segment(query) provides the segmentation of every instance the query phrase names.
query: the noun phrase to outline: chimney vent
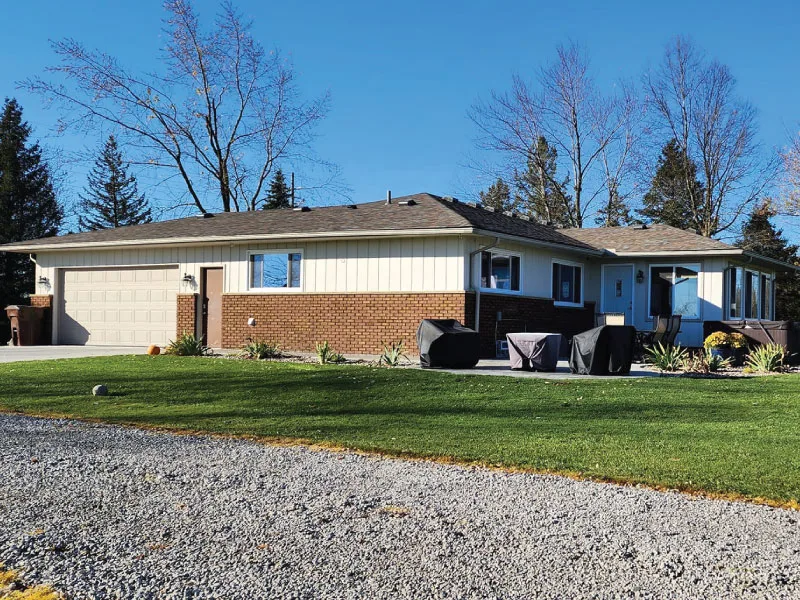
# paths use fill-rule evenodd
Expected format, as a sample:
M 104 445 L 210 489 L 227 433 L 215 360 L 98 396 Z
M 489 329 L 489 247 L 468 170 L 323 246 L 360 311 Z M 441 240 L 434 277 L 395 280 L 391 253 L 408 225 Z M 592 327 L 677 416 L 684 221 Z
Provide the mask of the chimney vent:
M 390 205 L 392 202 L 392 197 L 391 190 L 387 190 L 386 199 L 385 205 Z

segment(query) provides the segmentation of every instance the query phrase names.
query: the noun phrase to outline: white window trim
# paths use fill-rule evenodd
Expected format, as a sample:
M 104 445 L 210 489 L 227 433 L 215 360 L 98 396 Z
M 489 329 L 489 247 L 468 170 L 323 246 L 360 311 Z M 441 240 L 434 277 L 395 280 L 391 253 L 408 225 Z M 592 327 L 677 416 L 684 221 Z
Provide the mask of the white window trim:
M 585 295 L 585 265 L 582 263 L 572 261 L 564 259 L 552 258 L 550 266 L 550 294 L 552 297 L 553 281 L 553 265 L 556 264 L 577 267 L 581 268 L 581 294 L 580 301 L 576 303 L 572 302 L 559 301 L 553 298 L 554 306 L 565 307 L 584 307 Z
M 523 277 L 523 254 L 519 252 L 497 249 L 489 249 L 481 252 L 476 255 L 478 263 L 476 271 L 477 271 L 478 287 L 482 293 L 502 294 L 513 295 L 521 295 L 524 288 Z M 480 285 L 482 277 L 482 252 L 486 252 L 493 256 L 518 257 L 520 266 L 519 269 L 519 290 L 514 290 L 498 288 L 484 287 Z
M 305 275 L 305 263 L 303 249 L 290 249 L 247 250 L 246 271 L 247 288 L 248 292 L 267 294 L 276 293 L 296 293 L 304 291 Z M 300 254 L 300 287 L 252 287 L 251 257 L 255 255 L 266 255 L 268 254 L 277 254 L 281 255 L 296 254 Z
M 652 290 L 652 268 L 657 267 L 672 267 L 674 272 L 676 268 L 683 267 L 695 270 L 697 273 L 697 310 L 698 314 L 690 316 L 686 315 L 682 315 L 682 321 L 702 321 L 703 278 L 702 263 L 649 263 L 647 269 L 648 280 L 647 289 L 647 306 L 646 308 L 647 320 L 652 321 L 654 316 L 650 314 Z
M 776 272 L 760 271 L 741 264 L 729 264 L 725 271 L 725 281 L 724 310 L 723 315 L 725 320 L 750 321 L 775 320 L 776 281 Z M 746 292 L 746 288 L 744 276 L 748 272 L 757 275 L 759 283 L 759 318 L 749 318 L 745 316 L 744 303 Z M 742 275 L 742 295 L 743 301 L 741 309 L 741 316 L 732 317 L 730 313 L 730 306 L 732 299 L 730 296 L 730 283 L 731 271 L 741 271 Z M 769 319 L 764 318 L 764 307 L 761 301 L 763 296 L 762 285 L 762 279 L 765 275 L 770 282 L 770 296 L 768 300 L 769 304 L 770 315 Z

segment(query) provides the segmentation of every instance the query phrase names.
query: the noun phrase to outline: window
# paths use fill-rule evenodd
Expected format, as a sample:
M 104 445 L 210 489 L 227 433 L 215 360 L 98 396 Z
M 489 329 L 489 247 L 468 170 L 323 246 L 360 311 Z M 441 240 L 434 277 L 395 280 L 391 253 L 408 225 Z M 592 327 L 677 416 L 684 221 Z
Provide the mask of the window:
M 728 314 L 730 319 L 742 318 L 742 306 L 743 284 L 742 270 L 733 268 L 728 270 L 729 276 L 729 286 L 728 284 L 729 295 Z
M 758 319 L 760 314 L 759 309 L 759 303 L 760 299 L 759 286 L 760 279 L 759 274 L 748 270 L 745 274 L 744 280 L 745 284 L 745 292 L 744 315 L 745 319 Z
M 772 274 L 753 271 L 740 267 L 731 267 L 726 270 L 727 281 L 726 286 L 727 293 L 726 304 L 726 319 L 743 319 L 768 320 L 773 318 L 774 279 Z
M 481 276 L 480 287 L 484 289 L 503 290 L 516 292 L 520 292 L 520 257 L 515 255 L 486 252 L 481 252 Z
M 552 262 L 552 297 L 556 305 L 582 305 L 583 301 L 582 292 L 582 265 L 572 263 L 560 262 Z
M 766 320 L 770 320 L 773 318 L 772 311 L 772 297 L 773 293 L 772 290 L 773 284 L 772 279 L 769 275 L 761 274 L 761 311 L 762 319 Z
M 700 270 L 699 265 L 666 265 L 662 266 L 651 266 L 650 271 L 650 316 L 663 315 L 681 315 L 686 318 L 699 318 L 698 293 L 698 275 Z
M 254 289 L 300 288 L 301 260 L 301 253 L 263 253 L 250 255 L 250 287 Z

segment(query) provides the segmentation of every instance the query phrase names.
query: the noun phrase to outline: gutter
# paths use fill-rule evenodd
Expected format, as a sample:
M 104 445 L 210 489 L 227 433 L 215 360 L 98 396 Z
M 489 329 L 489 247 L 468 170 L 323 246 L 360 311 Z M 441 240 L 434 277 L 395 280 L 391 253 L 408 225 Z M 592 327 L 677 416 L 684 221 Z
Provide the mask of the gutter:
M 422 237 L 436 235 L 456 235 L 473 234 L 475 229 L 466 228 L 441 228 L 402 230 L 378 230 L 335 232 L 322 232 L 318 234 L 300 233 L 235 236 L 211 236 L 175 238 L 163 238 L 93 242 L 69 242 L 31 245 L 20 244 L 0 246 L 0 252 L 22 252 L 82 250 L 88 250 L 104 248 L 135 247 L 170 247 L 178 245 L 220 245 L 291 240 L 292 241 L 320 241 L 344 239 L 363 239 L 393 237 Z
M 500 240 L 500 236 L 495 236 L 494 241 L 469 253 L 469 277 L 470 289 L 475 292 L 476 297 L 475 304 L 475 317 L 474 328 L 476 332 L 479 332 L 480 320 L 480 305 L 481 295 L 480 286 L 475 287 L 474 280 L 473 266 L 474 260 L 474 256 L 480 253 L 493 248 L 499 244 Z
M 537 247 L 547 248 L 578 253 L 580 254 L 596 256 L 603 256 L 606 252 L 602 249 L 597 249 L 592 247 L 587 244 L 586 247 L 577 246 L 564 243 L 549 242 L 526 237 L 500 233 L 482 229 L 475 229 L 474 233 L 479 235 L 512 241 Z

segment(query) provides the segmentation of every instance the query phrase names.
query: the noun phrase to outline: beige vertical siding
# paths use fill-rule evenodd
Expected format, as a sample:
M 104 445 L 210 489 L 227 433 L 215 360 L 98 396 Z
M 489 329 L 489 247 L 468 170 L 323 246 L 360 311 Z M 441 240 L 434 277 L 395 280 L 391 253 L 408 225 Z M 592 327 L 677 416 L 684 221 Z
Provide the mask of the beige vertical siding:
M 37 275 L 46 277 L 52 284 L 57 281 L 55 269 L 60 268 L 147 265 L 178 265 L 181 277 L 188 273 L 198 283 L 202 267 L 223 266 L 225 293 L 248 293 L 248 253 L 263 250 L 289 250 L 303 252 L 302 283 L 304 292 L 409 292 L 462 291 L 464 287 L 464 241 L 458 236 L 315 242 L 305 243 L 196 246 L 169 248 L 50 252 L 39 252 Z M 192 286 L 181 282 L 179 292 L 197 291 Z M 38 285 L 36 293 L 53 293 L 52 289 Z

